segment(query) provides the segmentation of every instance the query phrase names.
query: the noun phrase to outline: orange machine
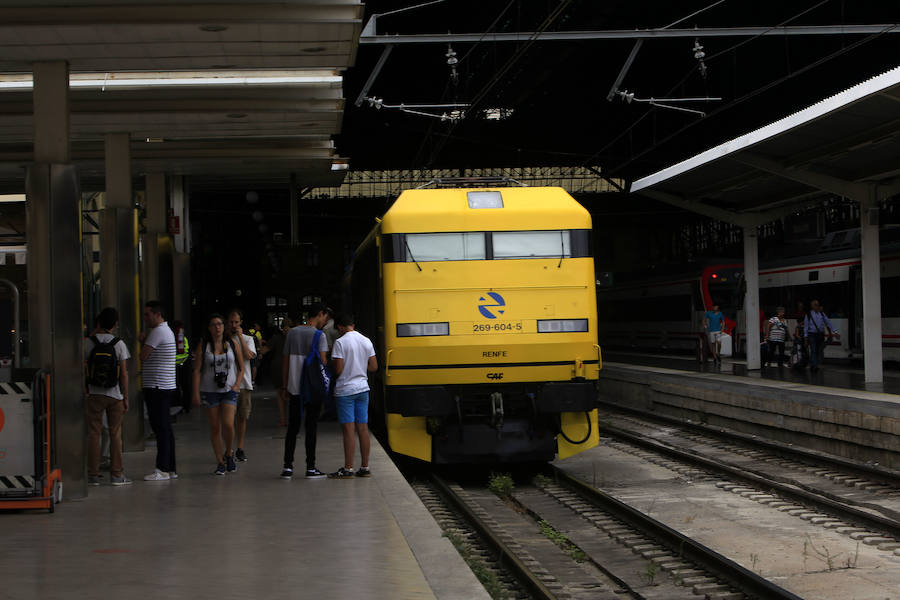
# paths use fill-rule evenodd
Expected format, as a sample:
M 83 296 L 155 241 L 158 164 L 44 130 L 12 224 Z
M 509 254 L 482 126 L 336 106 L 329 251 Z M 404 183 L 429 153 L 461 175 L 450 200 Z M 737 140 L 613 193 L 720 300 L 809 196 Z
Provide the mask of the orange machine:
M 0 472 L 0 509 L 46 509 L 52 512 L 62 496 L 61 472 L 55 466 L 55 450 L 53 446 L 53 419 L 50 390 L 50 374 L 45 370 L 38 370 L 34 377 L 29 394 L 28 385 L 23 383 L 0 383 Z

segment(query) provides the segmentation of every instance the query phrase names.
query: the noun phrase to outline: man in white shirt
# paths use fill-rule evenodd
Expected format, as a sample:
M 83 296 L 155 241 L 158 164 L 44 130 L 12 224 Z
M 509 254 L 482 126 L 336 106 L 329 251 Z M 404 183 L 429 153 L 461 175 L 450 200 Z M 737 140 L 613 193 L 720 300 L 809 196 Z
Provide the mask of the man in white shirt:
M 177 391 L 175 366 L 176 348 L 175 336 L 164 317 L 161 302 L 152 299 L 145 304 L 142 315 L 149 331 L 141 334 L 142 347 L 140 357 L 142 364 L 142 389 L 150 423 L 156 437 L 157 443 L 156 469 L 144 477 L 144 481 L 166 481 L 177 478 L 175 455 L 175 442 L 170 420 L 170 406 Z
M 247 456 L 243 449 L 248 422 L 251 411 L 251 396 L 253 388 L 253 377 L 251 368 L 245 368 L 243 380 L 240 387 L 235 417 L 235 428 L 236 448 L 234 459 L 241 462 L 247 461 Z M 254 338 L 250 335 L 243 333 L 242 324 L 242 314 L 240 310 L 234 309 L 229 314 L 229 325 L 236 347 L 240 349 L 243 355 L 244 364 L 248 365 L 256 356 Z M 229 469 L 234 471 L 232 462 L 226 461 Z
M 342 428 L 345 462 L 344 466 L 334 473 L 329 474 L 329 478 L 344 479 L 355 477 L 371 477 L 369 466 L 370 438 L 367 425 L 368 417 L 369 386 L 367 373 L 376 371 L 378 367 L 373 345 L 370 340 L 355 330 L 354 317 L 347 312 L 336 317 L 335 324 L 342 336 L 335 341 L 332 351 L 333 368 L 338 377 L 335 386 L 338 420 Z M 353 468 L 355 445 L 354 428 L 359 439 L 361 455 L 361 467 L 355 474 Z
M 100 485 L 100 440 L 103 415 L 106 414 L 109 427 L 111 484 L 117 487 L 133 483 L 123 473 L 122 421 L 129 405 L 127 361 L 130 357 L 126 344 L 113 334 L 118 322 L 118 311 L 112 307 L 105 307 L 98 316 L 96 332 L 84 340 L 84 353 L 86 360 L 88 391 L 87 407 L 88 427 L 88 484 L 94 486 Z

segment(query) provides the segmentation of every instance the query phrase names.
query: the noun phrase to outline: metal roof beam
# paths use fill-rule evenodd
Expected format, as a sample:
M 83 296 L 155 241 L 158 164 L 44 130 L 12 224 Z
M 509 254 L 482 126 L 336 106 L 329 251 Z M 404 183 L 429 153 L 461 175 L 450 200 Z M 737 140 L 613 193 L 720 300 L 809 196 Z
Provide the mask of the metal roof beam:
M 687 199 L 677 195 L 652 189 L 644 189 L 636 193 L 681 208 L 688 211 L 742 227 L 756 224 L 756 220 L 729 210 L 717 207 L 698 201 Z
M 374 20 L 377 15 L 373 15 L 359 40 L 360 44 L 431 44 L 493 42 L 524 42 L 534 39 L 538 41 L 559 41 L 690 38 L 819 35 L 866 35 L 882 33 L 900 33 L 900 24 L 832 25 L 770 27 L 732 27 L 685 29 L 651 29 L 572 31 L 518 32 L 494 32 L 451 34 L 365 35 L 374 31 Z
M 827 192 L 857 200 L 865 197 L 868 188 L 864 185 L 822 173 L 815 172 L 807 169 L 787 168 L 779 162 L 764 156 L 747 152 L 731 155 L 732 160 L 759 170 Z

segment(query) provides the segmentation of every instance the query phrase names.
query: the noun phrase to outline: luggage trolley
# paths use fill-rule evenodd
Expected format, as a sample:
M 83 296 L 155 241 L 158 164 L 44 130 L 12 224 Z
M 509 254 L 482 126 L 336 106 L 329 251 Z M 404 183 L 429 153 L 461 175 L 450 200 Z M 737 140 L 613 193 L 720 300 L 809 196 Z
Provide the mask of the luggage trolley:
M 53 440 L 55 435 L 50 393 L 50 373 L 42 368 L 36 372 L 31 384 L 17 382 L 0 384 L 0 509 L 47 509 L 53 513 L 55 504 L 61 501 L 63 489 L 60 470 L 55 468 L 56 456 Z

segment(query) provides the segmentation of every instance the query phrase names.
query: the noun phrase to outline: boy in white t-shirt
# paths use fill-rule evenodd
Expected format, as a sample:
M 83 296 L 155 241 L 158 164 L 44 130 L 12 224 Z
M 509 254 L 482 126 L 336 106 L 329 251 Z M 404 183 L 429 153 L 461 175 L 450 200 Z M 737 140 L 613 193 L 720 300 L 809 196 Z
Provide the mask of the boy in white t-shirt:
M 123 473 L 122 422 L 129 405 L 128 394 L 128 376 L 126 362 L 130 357 L 126 343 L 113 334 L 118 322 L 118 313 L 115 308 L 105 307 L 98 316 L 96 332 L 84 340 L 84 351 L 88 393 L 86 407 L 88 426 L 88 483 L 93 486 L 100 485 L 99 465 L 100 461 L 100 440 L 104 413 L 107 418 L 110 438 L 111 484 L 117 487 L 133 483 Z M 108 351 L 111 345 L 114 356 Z M 98 352 L 91 357 L 96 347 Z M 107 382 L 101 385 L 99 381 Z
M 335 386 L 335 392 L 338 420 L 342 428 L 345 463 L 338 471 L 328 474 L 330 478 L 370 477 L 369 461 L 370 441 L 368 427 L 368 411 L 369 389 L 367 373 L 376 371 L 378 367 L 373 345 L 370 340 L 355 330 L 354 318 L 348 312 L 337 316 L 334 323 L 342 336 L 335 341 L 332 352 L 333 369 L 338 376 Z M 353 465 L 355 447 L 354 428 L 359 439 L 361 455 L 361 468 L 354 474 Z

